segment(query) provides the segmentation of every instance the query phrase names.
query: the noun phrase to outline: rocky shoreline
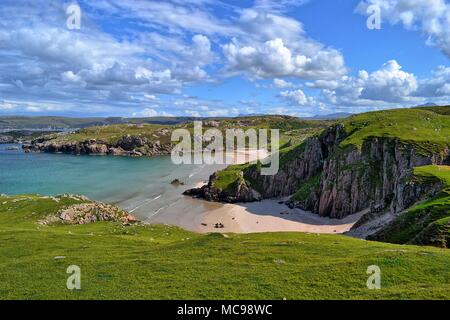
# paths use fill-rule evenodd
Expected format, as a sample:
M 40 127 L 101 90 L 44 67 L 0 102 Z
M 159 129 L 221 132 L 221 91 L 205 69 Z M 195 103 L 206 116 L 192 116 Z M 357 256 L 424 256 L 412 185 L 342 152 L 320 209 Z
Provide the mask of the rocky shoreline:
M 82 141 L 62 141 L 55 139 L 40 138 L 32 141 L 30 144 L 24 144 L 22 147 L 26 153 L 33 152 L 60 153 L 79 155 L 85 154 L 88 155 L 101 155 L 124 156 L 133 156 L 138 157 L 147 156 L 170 155 L 173 147 L 171 143 L 162 144 L 160 141 L 151 141 L 144 137 L 129 135 L 125 135 L 116 142 L 112 144 L 104 141 L 93 139 Z
M 14 144 L 19 142 L 15 137 L 7 135 L 0 135 L 0 144 Z

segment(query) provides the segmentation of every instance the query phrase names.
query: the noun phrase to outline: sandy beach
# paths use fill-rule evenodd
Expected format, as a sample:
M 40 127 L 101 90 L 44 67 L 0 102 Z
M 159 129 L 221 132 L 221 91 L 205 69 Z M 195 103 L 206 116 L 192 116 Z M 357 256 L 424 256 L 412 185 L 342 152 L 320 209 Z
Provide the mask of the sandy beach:
M 285 232 L 326 233 L 324 234 L 343 233 L 349 231 L 364 213 L 363 212 L 349 216 L 344 219 L 340 220 L 321 217 L 313 213 L 304 211 L 297 208 L 291 209 L 284 204 L 282 200 L 270 199 L 259 202 L 236 204 L 225 204 L 220 208 L 208 212 L 202 220 L 200 226 L 196 231 L 204 233 L 214 232 L 229 233 Z M 219 228 L 215 227 L 216 223 L 221 223 L 225 227 Z
M 148 223 L 157 223 L 175 225 L 191 231 L 203 233 L 248 233 L 271 232 L 296 232 L 336 234 L 348 232 L 364 213 L 355 214 L 340 220 L 321 217 L 315 214 L 298 209 L 290 209 L 284 202 L 289 198 L 281 199 L 269 199 L 258 202 L 234 204 L 213 203 L 185 196 L 181 197 L 144 221 Z M 227 158 L 232 159 L 233 163 L 239 164 L 267 157 L 267 152 L 256 150 L 240 151 L 233 154 L 226 154 Z M 199 174 L 191 179 L 185 186 L 178 188 L 180 193 L 189 188 L 198 188 L 207 183 L 207 177 L 219 168 L 205 165 Z M 224 228 L 216 228 L 216 224 L 222 224 Z

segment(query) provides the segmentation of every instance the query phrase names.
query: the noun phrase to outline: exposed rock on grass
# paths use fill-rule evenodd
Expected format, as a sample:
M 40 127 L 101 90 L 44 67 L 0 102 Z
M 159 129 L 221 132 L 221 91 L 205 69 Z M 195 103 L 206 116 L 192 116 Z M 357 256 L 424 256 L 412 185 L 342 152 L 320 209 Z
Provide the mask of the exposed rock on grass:
M 54 215 L 49 216 L 45 219 L 38 222 L 43 225 L 47 225 L 56 223 L 75 224 L 86 224 L 101 221 L 108 221 L 119 222 L 123 224 L 128 224 L 137 222 L 136 218 L 130 215 L 126 212 L 112 205 L 95 202 L 89 203 L 75 204 L 60 210 Z

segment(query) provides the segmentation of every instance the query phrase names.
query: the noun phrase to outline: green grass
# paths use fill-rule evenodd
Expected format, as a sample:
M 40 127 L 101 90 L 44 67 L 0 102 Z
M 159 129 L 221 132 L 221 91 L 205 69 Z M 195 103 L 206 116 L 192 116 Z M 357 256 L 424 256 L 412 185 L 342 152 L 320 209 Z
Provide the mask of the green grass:
M 217 174 L 217 178 L 218 179 L 213 182 L 214 187 L 215 187 L 223 191 L 230 191 L 232 192 L 235 188 L 240 180 L 243 179 L 242 174 L 242 170 L 238 167 L 233 166 L 231 167 L 230 167 L 226 170 L 218 171 Z
M 290 198 L 293 200 L 299 202 L 303 202 L 307 200 L 312 191 L 316 190 L 319 188 L 320 184 L 321 175 L 316 175 L 318 176 L 313 177 L 301 184 L 301 185 L 294 195 Z
M 443 184 L 444 186 L 443 191 L 449 194 L 450 196 L 450 166 L 446 166 L 428 165 L 430 166 L 425 166 L 414 168 L 414 175 L 418 177 L 433 178 L 439 179 Z
M 341 144 L 342 148 L 352 144 L 360 148 L 366 139 L 373 137 L 388 138 L 393 138 L 415 146 L 423 152 L 428 153 L 438 153 L 450 144 L 450 118 L 447 114 L 430 111 L 431 109 L 401 109 L 373 112 L 366 113 L 353 116 L 343 121 L 345 131 L 347 136 Z
M 376 235 L 377 240 L 395 243 L 411 243 L 418 244 L 433 245 L 446 248 L 450 247 L 450 166 L 438 166 L 432 165 L 420 167 L 414 169 L 414 179 L 422 184 L 439 180 L 443 183 L 443 191 L 436 197 L 419 204 L 397 217 L 393 222 Z
M 58 203 L 51 199 L 32 196 L 0 197 L 0 299 L 284 299 L 450 299 L 450 251 L 436 248 L 394 245 L 364 241 L 343 236 L 290 233 L 244 234 L 231 234 L 226 237 L 218 234 L 200 235 L 167 226 L 122 226 L 116 223 L 100 223 L 76 226 L 63 225 L 41 226 L 35 222 L 66 205 L 78 202 L 70 199 L 63 199 Z M 78 265 L 81 269 L 81 291 L 66 290 L 66 268 L 71 265 Z M 369 265 L 378 265 L 382 272 L 381 290 L 368 290 L 366 286 L 367 275 L 366 270 Z M 63 255 L 66 259 L 53 259 Z

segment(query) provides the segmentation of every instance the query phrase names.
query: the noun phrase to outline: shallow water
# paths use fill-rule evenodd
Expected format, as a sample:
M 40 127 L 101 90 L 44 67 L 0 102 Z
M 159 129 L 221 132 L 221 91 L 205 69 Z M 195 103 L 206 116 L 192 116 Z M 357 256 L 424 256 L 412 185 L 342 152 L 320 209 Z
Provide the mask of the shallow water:
M 9 147 L 18 145 L 0 145 L 0 193 L 11 194 L 30 194 L 55 195 L 64 193 L 83 194 L 94 200 L 117 204 L 142 219 L 149 220 L 154 217 L 165 213 L 177 203 L 178 210 L 194 209 L 198 205 L 186 200 L 181 194 L 184 190 L 208 179 L 209 174 L 219 167 L 206 168 L 198 165 L 174 165 L 169 156 L 147 158 L 116 157 L 108 156 L 77 156 L 60 154 L 30 153 L 26 154 L 21 150 L 5 150 Z M 176 178 L 186 183 L 186 185 L 177 187 L 169 183 Z M 180 200 L 186 201 L 181 205 Z

